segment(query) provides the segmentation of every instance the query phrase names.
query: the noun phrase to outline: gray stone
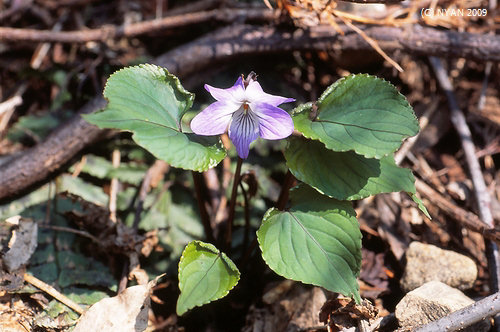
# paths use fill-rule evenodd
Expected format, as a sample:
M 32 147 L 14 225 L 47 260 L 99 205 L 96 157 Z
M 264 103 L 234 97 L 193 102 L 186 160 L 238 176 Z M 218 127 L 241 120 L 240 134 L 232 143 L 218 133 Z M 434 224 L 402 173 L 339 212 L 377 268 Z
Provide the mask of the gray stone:
M 408 292 L 419 287 L 425 283 L 433 280 L 440 281 L 450 286 L 462 290 L 471 289 L 477 277 L 477 268 L 475 262 L 471 259 L 463 255 L 448 250 L 444 250 L 432 245 L 412 241 L 406 253 L 407 264 L 400 284 L 404 292 Z
M 458 290 L 438 281 L 431 281 L 408 293 L 396 306 L 395 315 L 403 331 L 411 330 L 417 327 L 438 319 L 475 302 Z M 482 321 L 460 331 L 479 332 L 488 331 L 491 324 L 487 321 Z

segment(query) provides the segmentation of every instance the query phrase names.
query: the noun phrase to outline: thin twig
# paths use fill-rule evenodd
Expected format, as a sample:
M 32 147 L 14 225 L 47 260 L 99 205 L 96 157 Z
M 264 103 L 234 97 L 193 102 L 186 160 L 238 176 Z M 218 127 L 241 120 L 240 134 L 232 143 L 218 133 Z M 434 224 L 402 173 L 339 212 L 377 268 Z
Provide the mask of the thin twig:
M 41 228 L 51 229 L 51 230 L 64 232 L 73 233 L 87 238 L 91 240 L 95 243 L 101 245 L 101 241 L 90 233 L 84 231 L 66 227 L 60 226 L 56 226 L 42 224 L 38 226 Z
M 117 198 L 119 183 L 117 178 L 114 175 L 111 180 L 109 198 L 109 205 L 108 203 L 110 214 L 110 220 L 115 223 L 117 222 L 116 215 L 116 208 Z M 118 168 L 120 164 L 121 155 L 119 149 L 114 149 L 112 153 L 112 165 L 114 169 Z
M 270 10 L 266 8 L 252 8 L 234 9 L 227 8 L 223 9 L 216 9 L 209 11 L 205 11 L 181 14 L 176 16 L 168 16 L 158 20 L 153 20 L 136 23 L 125 26 L 105 26 L 100 28 L 74 31 L 55 31 L 4 27 L 0 27 L 0 41 L 28 41 L 70 43 L 83 43 L 91 41 L 100 41 L 104 42 L 111 39 L 125 37 L 134 37 L 145 34 L 158 31 L 215 21 L 224 22 L 230 22 L 241 21 L 240 18 L 253 21 L 257 20 L 264 21 L 272 21 L 278 17 L 279 12 Z
M 404 0 L 342 0 L 340 1 L 348 2 L 364 4 L 396 4 L 401 2 Z
M 228 200 L 227 199 L 226 192 L 229 185 L 232 177 L 231 168 L 231 160 L 229 156 L 226 156 L 222 162 L 222 185 L 219 192 L 220 200 L 219 204 L 216 209 L 214 220 L 214 229 L 221 223 L 222 223 L 225 217 L 226 209 Z M 225 149 L 228 150 L 231 144 L 229 138 L 227 134 L 221 134 L 221 140 Z
M 22 99 L 19 94 L 15 94 L 14 96 L 0 103 L 0 116 L 4 113 L 18 106 L 22 103 Z
M 154 164 L 149 168 L 145 175 L 143 180 L 139 191 L 137 204 L 136 206 L 133 225 L 133 229 L 137 230 L 140 222 L 141 216 L 143 209 L 144 201 L 150 189 L 153 179 L 157 173 L 162 173 L 168 171 L 169 165 L 164 161 L 160 160 L 156 160 Z
M 500 243 L 500 231 L 494 228 L 487 226 L 477 215 L 462 208 L 452 203 L 424 182 L 418 179 L 416 179 L 415 185 L 418 193 L 428 198 L 430 204 L 437 206 L 442 212 L 451 217 L 462 225 L 470 230 L 481 234 L 486 238 Z
M 451 113 L 451 120 L 460 138 L 473 184 L 474 188 L 475 196 L 478 207 L 480 219 L 490 228 L 495 227 L 491 210 L 491 200 L 484 180 L 479 162 L 475 154 L 475 148 L 470 130 L 468 126 L 464 115 L 459 107 L 453 91 L 453 88 L 446 71 L 443 67 L 440 59 L 435 57 L 429 57 L 430 62 L 436 74 L 439 84 L 446 94 Z M 500 258 L 499 249 L 496 243 L 486 239 L 486 253 L 490 277 L 490 287 L 492 292 L 498 292 L 500 279 Z M 500 329 L 500 318 L 495 319 L 497 330 Z
M 228 217 L 226 225 L 225 241 L 225 245 L 226 251 L 230 251 L 231 246 L 232 234 L 233 222 L 234 224 L 235 211 L 237 196 L 237 189 L 240 181 L 241 169 L 242 164 L 243 160 L 242 158 L 238 157 L 237 164 L 234 176 L 229 209 Z
M 438 320 L 429 323 L 416 329 L 415 332 L 425 332 L 444 331 L 451 332 L 461 330 L 473 324 L 486 319 L 500 313 L 500 293 L 498 292 L 493 294 L 464 308 L 454 312 Z
M 380 55 L 390 64 L 400 72 L 404 71 L 400 65 L 396 61 L 389 57 L 385 51 L 380 47 L 377 41 L 370 37 L 361 29 L 352 23 L 347 19 L 340 15 L 340 13 L 334 10 L 332 11 L 349 27 L 359 34 L 365 41 L 371 45 L 376 52 Z
M 192 171 L 192 174 L 197 202 L 200 214 L 200 216 L 204 229 L 207 241 L 215 244 L 215 241 L 209 215 L 206 208 L 206 203 L 204 199 L 203 190 L 203 178 L 202 174 L 198 172 Z
M 64 304 L 79 314 L 83 314 L 84 310 L 76 303 L 61 293 L 51 286 L 33 276 L 29 274 L 25 273 L 24 276 L 24 280 L 29 283 L 43 291 L 53 297 L 60 302 Z
M 402 145 L 399 150 L 395 153 L 394 158 L 396 165 L 400 165 L 403 160 L 419 138 L 420 134 L 427 126 L 439 103 L 437 99 L 432 102 L 426 109 L 424 113 L 419 119 L 419 124 L 420 130 L 418 134 L 414 136 L 407 139 Z
M 213 168 L 211 168 L 204 172 L 203 173 L 204 183 L 205 183 L 210 204 L 210 210 L 211 222 L 212 228 L 215 227 L 215 223 L 214 219 L 216 215 L 217 207 L 219 206 L 221 198 L 221 186 L 216 170 Z

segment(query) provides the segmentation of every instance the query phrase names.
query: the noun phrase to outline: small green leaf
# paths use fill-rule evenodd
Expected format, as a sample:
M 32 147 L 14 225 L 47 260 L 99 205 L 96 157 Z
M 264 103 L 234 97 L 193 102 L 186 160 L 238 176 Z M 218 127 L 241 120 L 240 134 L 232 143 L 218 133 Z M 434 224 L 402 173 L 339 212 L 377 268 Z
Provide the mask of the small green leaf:
M 393 152 L 398 149 L 403 139 L 417 134 L 419 126 L 412 108 L 404 97 L 389 82 L 373 76 L 364 74 L 360 75 L 350 75 L 339 80 L 330 86 L 320 97 L 315 106 L 311 104 L 296 110 L 293 116 L 295 128 L 303 133 L 305 137 L 321 141 L 329 149 L 336 151 L 347 151 L 352 150 L 368 158 L 380 158 Z
M 303 138 L 291 137 L 284 154 L 290 171 L 296 178 L 308 184 L 324 194 L 340 200 L 356 200 L 380 193 L 403 191 L 415 193 L 414 178 L 411 170 L 399 167 L 395 164 L 393 156 L 388 156 L 381 159 L 366 158 L 351 151 L 345 152 L 337 152 L 327 149 L 321 142 L 308 140 Z
M 225 254 L 221 252 L 213 245 L 199 241 L 192 241 L 186 246 L 179 263 L 179 287 L 181 292 L 177 304 L 177 314 L 181 315 L 196 306 L 200 306 L 226 296 L 231 289 L 239 282 L 240 274 L 236 266 Z
M 430 219 L 432 219 L 425 206 L 422 200 L 418 197 L 417 196 L 415 192 L 408 192 L 408 194 L 417 205 L 424 215 Z
M 361 235 L 354 211 L 350 203 L 335 200 L 322 195 L 304 184 L 291 191 L 292 207 L 287 211 L 280 211 L 274 208 L 267 211 L 264 217 L 263 222 L 257 233 L 259 243 L 263 257 L 269 267 L 278 274 L 288 278 L 323 287 L 331 291 L 341 293 L 347 296 L 352 296 L 359 302 L 360 296 L 356 277 L 359 273 L 361 264 Z
M 203 171 L 215 166 L 225 157 L 226 152 L 218 138 L 212 137 L 201 137 L 191 133 L 184 133 L 181 122 L 182 116 L 191 108 L 194 96 L 183 88 L 178 78 L 171 74 L 165 69 L 154 65 L 147 64 L 125 68 L 111 75 L 107 82 L 104 94 L 109 102 L 106 108 L 95 113 L 83 116 L 87 121 L 102 128 L 114 128 L 134 132 L 133 138 L 135 142 L 146 149 L 158 158 L 164 160 L 173 166 L 190 170 Z

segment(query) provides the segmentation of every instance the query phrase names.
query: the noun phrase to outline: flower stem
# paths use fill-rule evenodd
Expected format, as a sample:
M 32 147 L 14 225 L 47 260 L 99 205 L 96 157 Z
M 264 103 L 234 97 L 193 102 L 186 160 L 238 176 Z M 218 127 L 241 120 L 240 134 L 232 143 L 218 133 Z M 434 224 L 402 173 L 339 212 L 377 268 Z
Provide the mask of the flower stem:
M 296 183 L 296 179 L 291 173 L 289 169 L 285 176 L 278 199 L 276 204 L 276 208 L 281 211 L 284 210 L 288 201 L 289 193 L 290 188 Z M 246 246 L 244 247 L 246 250 L 240 262 L 240 266 L 245 266 L 248 262 L 251 256 L 251 255 L 258 243 L 257 236 L 252 241 L 248 248 Z
M 246 190 L 245 190 L 242 182 L 240 181 L 239 185 L 243 195 L 244 201 L 244 214 L 245 224 L 244 235 L 242 251 L 243 251 L 244 253 L 247 248 L 249 240 L 250 228 L 250 218 L 249 199 Z
M 238 185 L 240 181 L 241 168 L 243 160 L 242 158 L 238 157 L 236 169 L 234 176 L 231 196 L 228 216 L 226 228 L 225 239 L 225 245 L 226 251 L 230 251 L 231 246 L 232 234 L 232 230 L 234 221 L 236 201 L 237 197 L 237 191 Z
M 288 170 L 285 176 L 278 199 L 276 204 L 276 208 L 281 211 L 284 210 L 288 201 L 289 193 L 290 188 L 293 186 L 296 181 L 295 177 L 294 177 L 290 171 L 291 170 Z
M 211 243 L 215 243 L 215 240 L 210 222 L 210 218 L 206 208 L 205 202 L 203 198 L 202 187 L 202 183 L 203 179 L 201 173 L 193 171 L 192 173 L 197 202 L 203 226 L 207 241 Z

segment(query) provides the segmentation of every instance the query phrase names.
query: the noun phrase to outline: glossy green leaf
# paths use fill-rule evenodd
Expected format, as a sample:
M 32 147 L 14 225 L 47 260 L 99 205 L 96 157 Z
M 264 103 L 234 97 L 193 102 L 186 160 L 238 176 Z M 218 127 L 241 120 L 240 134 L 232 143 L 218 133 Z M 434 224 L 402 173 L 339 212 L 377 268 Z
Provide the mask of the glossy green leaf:
M 323 287 L 331 291 L 341 293 L 347 296 L 352 296 L 359 302 L 360 296 L 356 277 L 359 273 L 361 264 L 361 235 L 354 211 L 350 203 L 335 200 L 322 195 L 306 185 L 302 185 L 291 192 L 292 206 L 288 211 L 280 211 L 274 208 L 267 211 L 264 217 L 263 222 L 257 233 L 262 255 L 268 266 L 278 274 L 287 278 Z
M 226 153 L 219 139 L 214 137 L 201 137 L 191 133 L 184 132 L 181 123 L 181 118 L 192 105 L 194 95 L 184 89 L 177 78 L 165 69 L 154 65 L 146 64 L 123 69 L 111 75 L 107 82 L 104 95 L 109 100 L 106 108 L 98 112 L 84 116 L 87 121 L 102 128 L 114 128 L 134 132 L 133 138 L 135 142 L 146 149 L 158 158 L 166 161 L 174 167 L 198 171 L 203 171 L 215 166 L 225 157 Z
M 226 296 L 231 289 L 236 285 L 240 277 L 240 273 L 235 265 L 225 254 L 221 252 L 213 245 L 199 241 L 192 241 L 186 246 L 179 263 L 179 287 L 181 292 L 177 304 L 177 314 L 181 315 L 196 306 L 200 306 Z
M 392 153 L 399 148 L 403 139 L 417 134 L 419 126 L 412 108 L 403 95 L 399 93 L 395 87 L 388 82 L 379 78 L 364 74 L 350 75 L 339 80 L 333 84 L 324 92 L 315 105 L 311 104 L 302 107 L 296 110 L 293 116 L 295 128 L 303 133 L 305 137 L 321 141 L 329 149 L 336 151 L 353 151 L 368 158 L 379 158 Z
M 343 152 L 337 152 L 327 149 L 321 142 L 309 140 L 303 138 L 291 137 L 284 154 L 290 171 L 296 178 L 308 184 L 324 194 L 340 200 L 356 200 L 380 193 L 403 191 L 415 193 L 414 178 L 411 170 L 397 166 L 392 155 L 378 159 L 364 157 L 351 151 Z

